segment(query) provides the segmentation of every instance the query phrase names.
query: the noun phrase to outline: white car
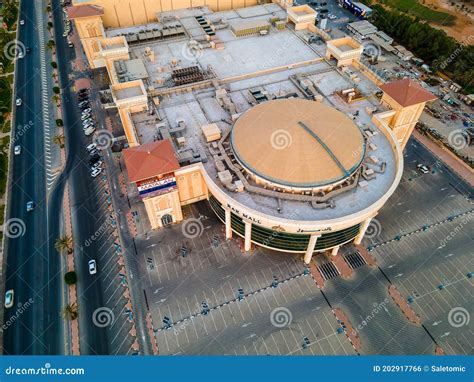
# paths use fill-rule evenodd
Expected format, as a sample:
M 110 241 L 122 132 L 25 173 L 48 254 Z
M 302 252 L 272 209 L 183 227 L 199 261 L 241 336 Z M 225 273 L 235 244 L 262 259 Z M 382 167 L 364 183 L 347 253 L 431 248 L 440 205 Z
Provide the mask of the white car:
M 14 291 L 12 288 L 5 293 L 5 300 L 4 304 L 5 308 L 10 308 L 13 306 L 14 302 Z
M 91 176 L 94 178 L 98 176 L 102 171 L 102 168 L 98 167 L 100 168 L 97 168 L 91 171 Z
M 87 151 L 90 152 L 97 148 L 97 147 L 96 143 L 93 143 L 89 144 L 86 148 Z
M 88 136 L 89 136 L 94 133 L 96 129 L 94 128 L 96 127 L 92 126 L 91 127 L 85 130 L 84 131 L 85 135 Z
M 418 170 L 424 174 L 425 174 L 429 173 L 429 169 L 426 165 L 420 164 L 418 164 L 417 167 Z
M 92 275 L 97 273 L 97 270 L 96 261 L 92 259 L 93 260 L 89 260 L 88 264 L 89 274 Z
M 30 202 L 27 202 L 26 206 L 27 212 L 29 212 L 33 211 L 35 206 L 34 207 L 34 202 L 32 201 L 28 201 Z
M 23 20 L 19 20 L 21 21 L 19 22 L 21 26 L 25 25 L 25 21 L 22 19 Z
M 14 148 L 14 154 L 16 155 L 20 155 L 21 153 L 21 147 L 20 145 L 16 145 Z
M 83 114 L 81 117 L 81 120 L 84 121 L 85 121 L 91 118 L 91 114 L 89 113 L 85 113 L 87 114 Z
M 19 51 L 17 56 L 19 59 L 24 58 L 24 52 L 23 51 Z
M 17 98 L 16 101 L 16 106 L 18 106 L 18 107 L 22 105 L 22 99 L 21 98 Z
M 100 161 L 98 161 L 91 166 L 91 170 L 94 171 L 96 169 L 101 168 L 102 164 L 102 161 L 98 160 Z

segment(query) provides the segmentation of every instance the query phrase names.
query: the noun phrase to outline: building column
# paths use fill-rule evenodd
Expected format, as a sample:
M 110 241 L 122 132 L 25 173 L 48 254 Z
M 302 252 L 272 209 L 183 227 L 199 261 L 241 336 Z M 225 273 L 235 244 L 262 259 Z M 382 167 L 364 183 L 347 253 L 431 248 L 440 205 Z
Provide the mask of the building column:
M 244 221 L 245 225 L 245 238 L 244 249 L 246 252 L 250 250 L 251 246 L 251 235 L 252 223 L 249 221 Z
M 361 244 L 361 242 L 370 223 L 372 219 L 373 218 L 367 218 L 362 224 L 360 228 L 359 234 L 354 238 L 354 244 L 359 245 L 357 244 Z
M 333 248 L 332 247 L 331 256 L 336 256 L 338 253 L 338 249 L 339 251 L 340 246 L 337 246 Z
M 226 239 L 230 239 L 232 238 L 231 219 L 231 211 L 226 209 L 225 212 L 225 231 Z
M 317 240 L 320 236 L 321 235 L 312 234 L 310 237 L 306 252 L 304 256 L 304 262 L 305 264 L 309 264 L 311 260 L 314 250 Z

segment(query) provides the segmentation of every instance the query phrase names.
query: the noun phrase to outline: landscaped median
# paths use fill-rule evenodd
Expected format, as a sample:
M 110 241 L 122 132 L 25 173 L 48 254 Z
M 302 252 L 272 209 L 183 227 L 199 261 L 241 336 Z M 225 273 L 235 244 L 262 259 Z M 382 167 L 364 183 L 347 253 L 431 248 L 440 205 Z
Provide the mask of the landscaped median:
M 5 216 L 5 195 L 7 186 L 9 163 L 10 142 L 14 143 L 15 137 L 10 138 L 12 126 L 12 103 L 14 83 L 15 58 L 21 53 L 25 54 L 25 49 L 24 45 L 17 41 L 16 37 L 18 10 L 18 5 L 16 1 L 12 0 L 5 0 L 0 10 L 0 19 L 3 21 L 0 29 L 0 225 L 2 228 L 0 231 L 0 243 L 2 242 L 3 236 L 3 228 Z

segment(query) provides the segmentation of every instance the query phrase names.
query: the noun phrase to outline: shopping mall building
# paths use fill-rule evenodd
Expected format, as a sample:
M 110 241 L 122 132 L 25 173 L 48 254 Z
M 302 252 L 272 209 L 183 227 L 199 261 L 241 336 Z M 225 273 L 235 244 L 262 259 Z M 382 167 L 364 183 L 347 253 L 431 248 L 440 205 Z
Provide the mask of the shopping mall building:
M 327 40 L 328 36 L 314 26 L 315 12 L 306 6 L 292 7 L 271 3 L 243 9 L 214 12 L 219 9 L 195 8 L 153 15 L 154 24 L 120 30 L 115 19 L 126 11 L 114 12 L 118 0 L 84 1 L 89 5 L 77 5 L 68 11 L 78 30 L 90 67 L 106 67 L 111 83 L 111 93 L 130 147 L 122 152 L 129 182 L 133 183 L 145 207 L 152 230 L 183 221 L 183 206 L 205 200 L 225 226 L 226 239 L 236 235 L 242 238 L 246 252 L 254 245 L 286 252 L 303 254 L 307 264 L 314 253 L 329 250 L 335 255 L 342 244 L 351 242 L 360 243 L 370 222 L 394 192 L 400 181 L 403 169 L 403 150 L 425 105 L 433 96 L 412 80 L 400 80 L 384 84 L 360 62 L 361 45 L 349 37 L 327 41 L 323 44 L 313 45 L 304 37 L 310 34 Z M 189 35 L 198 51 L 191 54 Z M 144 1 L 144 7 L 156 3 Z

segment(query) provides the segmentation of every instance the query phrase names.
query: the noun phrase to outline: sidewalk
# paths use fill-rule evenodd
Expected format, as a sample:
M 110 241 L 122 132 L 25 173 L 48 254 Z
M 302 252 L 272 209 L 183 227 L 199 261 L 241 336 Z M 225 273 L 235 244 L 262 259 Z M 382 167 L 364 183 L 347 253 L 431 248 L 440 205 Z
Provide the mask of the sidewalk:
M 432 141 L 427 137 L 414 130 L 413 135 L 416 140 L 424 146 L 437 157 L 447 166 L 452 170 L 460 177 L 464 180 L 472 187 L 474 186 L 474 170 L 470 168 L 467 164 L 457 157 L 452 153 L 443 147 L 438 146 L 435 142 Z

